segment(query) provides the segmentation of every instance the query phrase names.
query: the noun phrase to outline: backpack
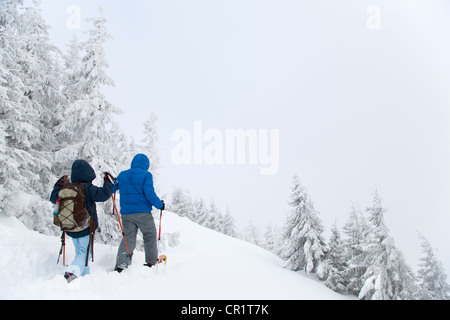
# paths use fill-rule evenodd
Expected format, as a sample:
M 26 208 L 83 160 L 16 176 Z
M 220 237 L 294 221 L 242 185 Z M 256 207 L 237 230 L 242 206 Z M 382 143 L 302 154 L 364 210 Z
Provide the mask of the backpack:
M 61 228 L 62 231 L 77 232 L 83 231 L 91 226 L 91 220 L 93 220 L 86 207 L 86 196 L 84 186 L 87 183 L 79 184 L 69 183 L 58 193 L 59 209 L 57 213 L 55 213 L 53 223 Z

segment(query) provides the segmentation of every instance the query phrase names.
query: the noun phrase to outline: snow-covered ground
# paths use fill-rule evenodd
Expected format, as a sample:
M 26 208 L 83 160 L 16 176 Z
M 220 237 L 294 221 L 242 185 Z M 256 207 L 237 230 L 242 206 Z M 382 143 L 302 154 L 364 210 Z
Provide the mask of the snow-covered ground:
M 168 264 L 154 269 L 144 268 L 144 252 L 135 251 L 132 266 L 120 274 L 113 272 L 117 247 L 96 243 L 94 249 L 95 262 L 91 264 L 91 274 L 68 284 L 64 278 L 64 267 L 56 264 L 61 242 L 59 237 L 46 236 L 30 230 L 15 218 L 0 216 L 0 299 L 113 299 L 232 300 L 327 299 L 350 299 L 350 297 L 337 294 L 301 272 L 293 272 L 283 268 L 283 261 L 272 254 L 256 246 L 244 241 L 228 237 L 200 226 L 187 219 L 165 211 L 162 222 L 163 234 L 162 245 L 164 249 L 160 252 L 168 255 Z M 66 263 L 70 262 L 74 255 L 72 241 L 68 238 L 66 250 Z M 155 220 L 159 220 L 159 215 L 154 214 Z

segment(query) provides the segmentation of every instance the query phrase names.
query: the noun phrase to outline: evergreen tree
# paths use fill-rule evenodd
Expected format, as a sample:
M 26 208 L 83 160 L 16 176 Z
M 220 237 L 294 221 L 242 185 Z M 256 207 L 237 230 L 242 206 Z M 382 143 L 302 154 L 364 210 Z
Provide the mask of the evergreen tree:
M 347 284 L 346 292 L 357 296 L 363 286 L 363 276 L 369 266 L 366 257 L 367 255 L 365 250 L 366 242 L 369 236 L 369 230 L 364 217 L 359 209 L 354 205 L 352 205 L 348 220 L 343 229 L 346 237 L 343 242 L 345 247 L 346 261 L 348 261 L 348 268 L 344 271 Z
M 33 47 L 33 37 L 37 37 L 36 28 L 43 28 L 42 35 L 46 32 L 45 26 L 31 19 L 25 19 L 18 9 L 24 2 L 17 0 L 5 0 L 1 3 L 0 12 L 0 97 L 0 142 L 1 146 L 0 157 L 2 164 L 0 168 L 0 212 L 5 215 L 15 215 L 29 227 L 42 232 L 46 232 L 52 228 L 45 216 L 51 208 L 50 204 L 41 198 L 51 178 L 49 169 L 48 154 L 43 141 L 49 138 L 44 115 L 48 115 L 48 107 L 44 96 L 39 95 L 44 91 L 35 92 L 25 73 L 33 71 L 33 76 L 38 77 L 37 81 L 42 81 L 41 85 L 47 84 L 45 77 L 45 72 L 40 65 L 34 66 L 29 65 L 30 70 L 26 69 L 27 64 L 33 64 L 38 63 L 40 58 L 44 58 L 44 52 L 38 48 Z M 43 46 L 48 45 L 43 38 Z M 26 17 L 31 16 L 29 11 Z
M 263 248 L 271 252 L 274 252 L 275 248 L 275 237 L 273 227 L 271 223 L 269 223 L 266 227 L 266 229 L 263 236 L 264 240 L 263 241 Z
M 144 121 L 144 129 L 143 152 L 148 155 L 150 161 L 151 167 L 151 171 L 153 175 L 155 183 L 155 189 L 159 189 L 159 170 L 161 165 L 160 160 L 160 150 L 157 143 L 159 138 L 157 132 L 157 116 L 155 112 L 152 112 L 148 120 Z
M 385 226 L 384 217 L 386 210 L 383 206 L 377 191 L 375 191 L 372 206 L 367 209 L 371 228 L 371 236 L 368 243 L 364 249 L 367 254 L 367 262 L 369 266 L 363 276 L 364 284 L 359 294 L 359 299 L 384 300 L 404 300 L 413 299 L 414 295 L 417 290 L 415 283 L 415 277 L 411 269 L 406 263 L 402 253 L 395 247 L 393 239 L 389 236 L 387 227 Z
M 265 230 L 262 236 L 261 243 L 261 247 L 277 256 L 280 256 L 282 251 L 283 238 L 283 234 L 280 227 L 271 223 L 269 223 L 265 228 Z
M 193 215 L 194 215 L 193 210 L 194 212 L 193 204 L 190 196 L 188 192 L 185 192 L 182 188 L 178 187 L 176 187 L 173 192 L 172 195 L 172 200 L 170 206 L 170 210 L 182 217 L 186 217 L 190 219 L 192 219 Z
M 31 100 L 33 109 L 40 114 L 40 122 L 42 133 L 40 137 L 42 150 L 48 150 L 49 146 L 54 145 L 54 138 L 52 130 L 58 123 L 58 118 L 63 100 L 63 96 L 60 91 L 61 81 L 61 68 L 59 64 L 61 53 L 59 49 L 50 42 L 49 33 L 50 26 L 47 25 L 42 16 L 40 6 L 41 0 L 33 0 L 34 6 L 26 7 L 24 12 L 21 16 L 20 22 L 23 45 L 21 56 L 20 64 L 22 68 L 21 73 L 25 87 L 27 97 Z
M 252 220 L 250 220 L 247 226 L 244 230 L 244 240 L 249 242 L 258 246 L 262 246 L 263 242 L 261 238 L 261 234 L 259 228 L 254 224 Z
M 280 227 L 276 225 L 270 223 L 266 226 L 266 230 L 264 233 L 263 238 L 263 248 L 269 251 L 278 256 L 282 255 L 281 254 L 281 250 L 283 241 L 283 235 Z
M 331 236 L 329 242 L 329 251 L 327 252 L 325 265 L 326 271 L 325 269 L 326 274 L 324 277 L 325 285 L 334 291 L 343 293 L 346 292 L 346 288 L 347 282 L 345 278 L 344 273 L 348 266 L 346 259 L 345 250 L 344 245 L 339 232 L 335 223 L 331 230 Z
M 106 28 L 106 19 L 102 16 L 91 19 L 93 26 L 89 32 L 89 39 L 83 45 L 84 55 L 78 70 L 73 70 L 72 79 L 65 83 L 68 84 L 77 80 L 78 86 L 72 90 L 66 88 L 64 92 L 69 99 L 69 103 L 65 110 L 61 124 L 57 128 L 56 133 L 62 137 L 60 149 L 55 156 L 58 167 L 69 171 L 74 159 L 83 159 L 89 162 L 97 172 L 109 171 L 118 172 L 126 168 L 123 152 L 117 147 L 124 145 L 126 139 L 113 116 L 120 114 L 120 110 L 107 101 L 101 90 L 102 86 L 113 86 L 114 83 L 104 70 L 108 67 L 104 45 L 111 37 Z M 72 57 L 77 49 L 73 48 Z
M 212 230 L 219 231 L 220 233 L 220 221 L 219 223 L 220 218 L 220 214 L 221 214 L 219 209 L 216 205 L 214 199 L 211 199 L 209 207 L 209 210 L 205 226 L 206 227 Z
M 236 224 L 235 226 L 234 220 L 228 207 L 227 206 L 225 213 L 225 214 L 223 217 L 222 226 L 223 224 L 223 229 L 222 233 L 228 236 L 233 237 L 237 237 Z
M 77 36 L 74 35 L 68 47 L 68 52 L 64 56 L 64 64 L 65 66 L 62 92 L 68 104 L 70 104 L 78 100 L 83 98 L 83 92 L 81 88 L 82 79 L 81 64 L 81 52 L 80 43 Z
M 4 148 L 2 148 L 2 166 L 0 166 L 0 182 L 4 187 L 4 194 L 2 198 L 2 208 L 5 214 L 11 213 L 12 197 L 15 192 L 20 189 L 32 192 L 31 181 L 39 179 L 34 168 L 35 146 L 38 142 L 34 139 L 40 135 L 39 115 L 32 110 L 32 103 L 26 95 L 26 87 L 23 81 L 22 70 L 20 63 L 22 54 L 25 46 L 21 32 L 20 17 L 18 5 L 23 5 L 22 1 L 4 0 L 0 12 L 0 31 L 1 73 L 1 92 L 4 99 L 0 100 L 0 115 Z
M 34 6 L 26 7 L 24 13 L 20 16 L 19 33 L 21 35 L 22 45 L 19 58 L 19 64 L 21 68 L 20 74 L 25 87 L 25 95 L 30 101 L 30 107 L 37 115 L 35 126 L 40 134 L 33 139 L 34 158 L 34 172 L 39 175 L 39 182 L 32 185 L 41 197 L 47 197 L 48 190 L 53 184 L 54 177 L 51 173 L 51 152 L 56 149 L 56 140 L 53 132 L 60 119 L 60 113 L 63 97 L 60 91 L 61 77 L 61 70 L 59 64 L 60 50 L 50 42 L 48 29 L 50 28 L 45 22 L 41 14 L 40 0 L 33 0 Z
M 199 225 L 206 226 L 206 224 L 209 218 L 209 211 L 205 202 L 203 198 L 197 198 L 194 203 L 194 214 L 193 221 L 199 224 Z
M 297 175 L 294 175 L 293 187 L 289 203 L 291 207 L 291 212 L 286 224 L 284 231 L 284 239 L 283 250 L 281 255 L 286 261 L 286 267 L 294 271 L 303 270 L 309 273 L 315 273 L 320 263 L 323 259 L 325 254 L 325 242 L 322 235 L 324 230 L 321 222 L 306 190 L 301 184 Z
M 422 251 L 424 255 L 420 260 L 418 273 L 419 289 L 417 298 L 423 300 L 450 300 L 450 287 L 446 281 L 447 277 L 444 270 L 442 262 L 438 260 L 433 249 L 430 244 L 420 232 L 418 236 L 421 241 Z
M 97 177 L 93 184 L 102 185 L 103 181 L 103 172 L 107 171 L 113 174 L 129 168 L 126 137 L 113 117 L 122 112 L 108 101 L 102 92 L 102 86 L 114 86 L 113 80 L 108 76 L 106 71 L 108 67 L 104 45 L 111 37 L 106 28 L 106 21 L 102 11 L 99 17 L 88 19 L 92 24 L 87 41 L 78 46 L 77 40 L 72 40 L 65 62 L 68 68 L 63 90 L 66 101 L 61 121 L 55 131 L 59 139 L 58 148 L 54 155 L 53 170 L 58 175 L 69 173 L 73 161 L 77 159 L 83 159 L 90 163 L 96 173 Z M 102 227 L 98 235 L 103 243 L 118 238 L 117 219 L 107 212 L 112 211 L 112 201 L 97 205 L 99 223 Z M 80 64 L 76 60 L 81 52 L 81 58 Z

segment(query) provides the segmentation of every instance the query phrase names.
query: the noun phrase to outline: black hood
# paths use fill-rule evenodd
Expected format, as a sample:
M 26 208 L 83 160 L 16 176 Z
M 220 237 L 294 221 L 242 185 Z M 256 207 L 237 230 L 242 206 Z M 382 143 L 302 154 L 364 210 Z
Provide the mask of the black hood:
M 73 163 L 72 167 L 71 176 L 71 181 L 77 183 L 89 183 L 93 181 L 96 177 L 96 175 L 93 169 L 89 164 L 89 163 L 84 160 L 77 160 Z

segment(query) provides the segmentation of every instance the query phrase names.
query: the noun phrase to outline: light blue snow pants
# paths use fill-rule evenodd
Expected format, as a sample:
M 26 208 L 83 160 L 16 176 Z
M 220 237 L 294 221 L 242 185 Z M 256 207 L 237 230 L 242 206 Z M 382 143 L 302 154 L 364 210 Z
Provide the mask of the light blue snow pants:
M 66 272 L 73 273 L 77 277 L 84 276 L 90 273 L 90 268 L 85 266 L 86 264 L 87 249 L 89 244 L 89 235 L 79 238 L 72 238 L 75 249 L 75 257 L 71 265 L 67 268 Z M 92 258 L 92 252 L 93 251 L 89 250 L 89 260 L 93 259 Z

